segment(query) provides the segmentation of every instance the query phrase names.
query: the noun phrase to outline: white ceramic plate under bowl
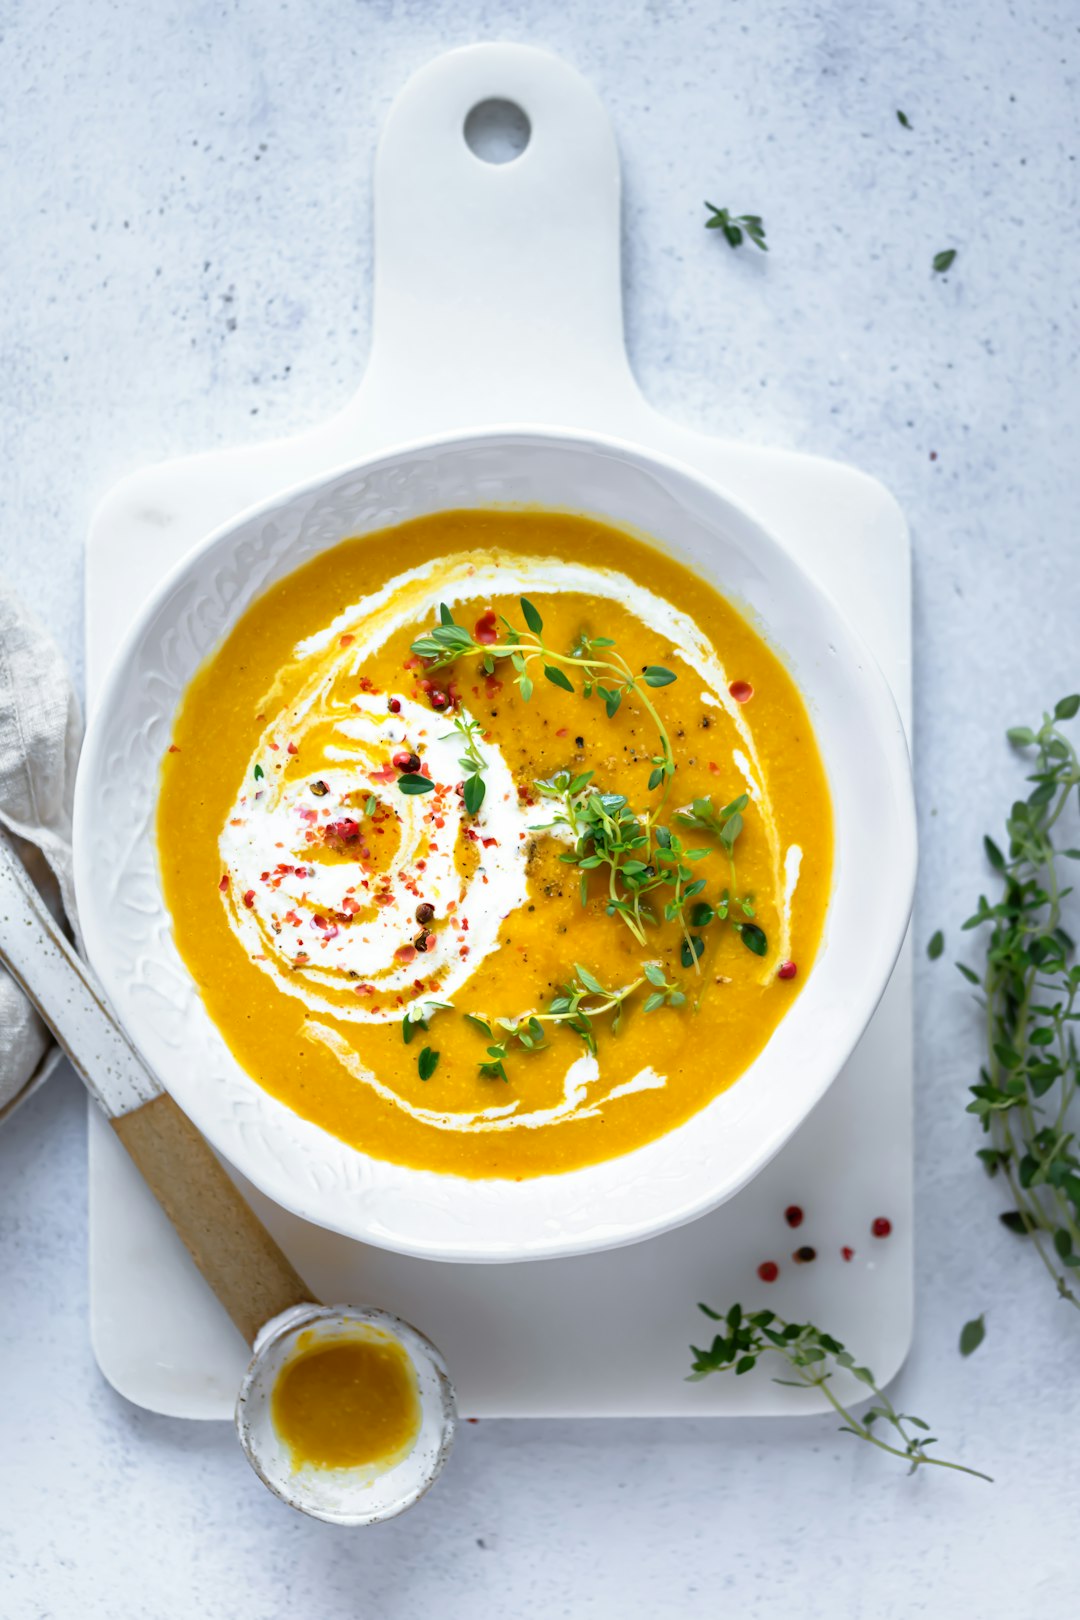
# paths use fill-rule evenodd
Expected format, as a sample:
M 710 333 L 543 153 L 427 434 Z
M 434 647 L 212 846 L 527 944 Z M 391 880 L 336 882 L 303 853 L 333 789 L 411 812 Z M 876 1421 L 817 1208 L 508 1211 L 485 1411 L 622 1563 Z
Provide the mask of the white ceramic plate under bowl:
M 915 876 L 915 830 L 910 768 L 901 722 L 884 677 L 834 606 L 774 539 L 715 488 L 679 465 L 612 439 L 531 429 L 495 429 L 408 446 L 286 493 L 219 530 L 187 557 L 147 603 L 108 676 L 84 746 L 76 793 L 75 872 L 82 929 L 90 957 L 118 1014 L 149 1064 L 211 1143 L 266 1194 L 299 1215 L 364 1242 L 446 1261 L 510 1261 L 575 1254 L 631 1242 L 686 1222 L 734 1195 L 778 1151 L 829 1086 L 866 1028 L 896 959 L 908 920 Z M 192 676 L 256 596 L 318 552 L 343 539 L 444 509 L 526 504 L 589 514 L 649 535 L 743 608 L 790 667 L 809 707 L 828 775 L 835 813 L 835 876 L 823 947 L 791 1010 L 739 1081 L 680 1127 L 630 1154 L 574 1172 L 522 1181 L 476 1180 L 410 1169 L 368 1157 L 293 1113 L 262 1090 L 239 1066 L 208 1015 L 172 940 L 157 867 L 153 824 L 159 771 L 178 705 Z

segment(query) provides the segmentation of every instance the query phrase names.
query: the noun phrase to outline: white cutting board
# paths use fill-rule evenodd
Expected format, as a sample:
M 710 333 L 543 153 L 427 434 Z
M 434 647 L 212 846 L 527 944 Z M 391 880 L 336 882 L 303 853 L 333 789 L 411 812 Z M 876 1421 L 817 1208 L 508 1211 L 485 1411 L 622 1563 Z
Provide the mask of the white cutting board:
M 366 377 L 346 411 L 296 438 L 152 466 L 117 485 L 94 516 L 87 549 L 87 645 L 90 700 L 131 618 L 160 577 L 205 533 L 285 487 L 404 440 L 481 425 L 542 424 L 604 431 L 679 458 L 713 480 L 767 526 L 834 597 L 878 657 L 911 734 L 909 534 L 898 506 L 882 485 L 839 463 L 705 437 L 660 418 L 639 395 L 624 350 L 620 288 L 618 159 L 607 115 L 588 83 L 557 58 L 531 48 L 488 44 L 447 53 L 414 76 L 392 106 L 378 151 L 375 179 L 374 340 Z M 907 948 L 862 1045 L 821 1104 L 773 1163 L 731 1203 L 688 1227 L 632 1247 L 589 1257 L 512 1266 L 440 1265 L 369 1249 L 298 1220 L 251 1191 L 253 1204 L 322 1299 L 377 1303 L 415 1322 L 444 1349 L 466 1415 L 766 1414 L 819 1409 L 814 1398 L 754 1376 L 685 1384 L 688 1342 L 709 1337 L 694 1302 L 767 1304 L 790 1316 L 808 1315 L 853 1345 L 884 1381 L 900 1367 L 912 1330 L 912 1021 L 910 952 Z M 92 1112 L 90 1138 L 91 1325 L 95 1352 L 106 1378 L 129 1399 L 159 1412 L 200 1419 L 229 1417 L 247 1352 L 112 1135 Z M 488 98 L 508 98 L 527 112 L 532 135 L 522 156 L 499 166 L 476 158 L 462 136 L 467 113 Z M 781 1280 L 769 1287 L 756 1279 L 759 1262 L 780 1262 Z M 783 1210 L 797 1202 L 807 1214 L 797 1233 L 784 1224 Z M 890 1218 L 893 1234 L 882 1242 L 869 1233 L 875 1216 Z M 817 1249 L 813 1264 L 792 1265 L 790 1255 L 802 1243 Z

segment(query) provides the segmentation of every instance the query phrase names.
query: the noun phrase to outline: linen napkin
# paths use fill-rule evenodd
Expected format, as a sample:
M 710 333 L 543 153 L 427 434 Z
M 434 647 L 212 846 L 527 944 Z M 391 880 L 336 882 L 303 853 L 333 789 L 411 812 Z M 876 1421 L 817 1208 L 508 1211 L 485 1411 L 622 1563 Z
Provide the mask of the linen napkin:
M 13 593 L 0 580 L 0 825 L 55 916 L 74 928 L 75 918 L 71 848 L 72 797 L 82 731 L 79 707 L 64 661 L 53 639 Z M 18 987 L 0 966 L 0 1123 L 40 1072 L 52 1044 L 51 1034 Z

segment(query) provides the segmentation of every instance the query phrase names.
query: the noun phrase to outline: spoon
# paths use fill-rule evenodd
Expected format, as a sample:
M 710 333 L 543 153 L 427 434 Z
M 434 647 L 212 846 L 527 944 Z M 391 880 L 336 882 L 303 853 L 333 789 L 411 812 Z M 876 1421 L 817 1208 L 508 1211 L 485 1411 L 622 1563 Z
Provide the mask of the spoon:
M 456 1427 L 455 1395 L 442 1355 L 420 1332 L 390 1314 L 373 1308 L 321 1304 L 252 1210 L 206 1142 L 144 1064 L 113 1017 L 90 970 L 67 941 L 6 839 L 0 834 L 0 959 L 43 1018 L 154 1194 L 206 1280 L 253 1351 L 236 1403 L 236 1428 L 249 1463 L 271 1491 L 300 1512 L 341 1524 L 367 1525 L 403 1512 L 426 1492 L 446 1463 Z M 388 1470 L 296 1468 L 272 1421 L 271 1397 L 276 1377 L 299 1347 L 374 1333 L 397 1339 L 411 1361 L 417 1377 L 420 1406 L 419 1433 L 409 1454 Z

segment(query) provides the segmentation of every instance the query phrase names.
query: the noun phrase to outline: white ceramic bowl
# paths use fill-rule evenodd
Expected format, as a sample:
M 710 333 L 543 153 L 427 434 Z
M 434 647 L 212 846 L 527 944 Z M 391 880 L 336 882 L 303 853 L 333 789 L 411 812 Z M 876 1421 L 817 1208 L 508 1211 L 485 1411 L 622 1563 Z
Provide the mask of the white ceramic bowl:
M 84 746 L 76 792 L 75 871 L 81 924 L 89 955 L 121 1020 L 153 1070 L 213 1145 L 268 1195 L 303 1217 L 363 1241 L 432 1259 L 493 1262 L 568 1255 L 631 1242 L 688 1221 L 732 1196 L 769 1161 L 811 1110 L 850 1055 L 884 990 L 905 933 L 915 881 L 915 829 L 909 759 L 899 717 L 886 682 L 855 633 L 780 544 L 714 487 L 679 465 L 614 440 L 529 429 L 500 429 L 406 447 L 280 495 L 209 537 L 168 577 L 147 604 L 110 671 Z M 445 508 L 530 503 L 594 515 L 645 532 L 745 608 L 791 668 L 809 706 L 832 789 L 836 835 L 835 877 L 823 948 L 791 1010 L 743 1078 L 683 1125 L 640 1149 L 597 1166 L 522 1182 L 480 1181 L 398 1167 L 366 1156 L 291 1112 L 245 1075 L 215 1028 L 173 943 L 156 864 L 154 817 L 159 768 L 189 678 L 265 587 L 336 541 Z

